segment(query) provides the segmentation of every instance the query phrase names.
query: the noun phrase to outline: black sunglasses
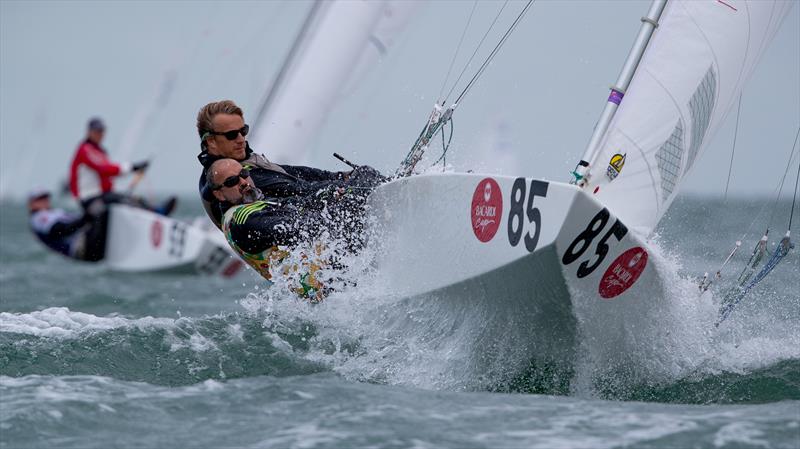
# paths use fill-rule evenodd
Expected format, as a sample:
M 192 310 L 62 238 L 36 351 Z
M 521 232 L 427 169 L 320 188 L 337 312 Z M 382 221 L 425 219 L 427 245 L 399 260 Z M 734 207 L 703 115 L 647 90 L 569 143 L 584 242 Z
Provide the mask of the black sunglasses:
M 247 179 L 250 175 L 249 170 L 243 168 L 238 175 L 231 176 L 227 178 L 219 185 L 213 187 L 213 190 L 217 190 L 223 187 L 229 187 L 227 188 L 235 187 L 239 182 L 239 178 L 243 179 Z
M 214 135 L 220 135 L 224 136 L 227 140 L 231 141 L 235 140 L 240 133 L 244 138 L 249 132 L 249 125 L 246 124 L 240 129 L 223 132 L 209 131 L 209 134 Z

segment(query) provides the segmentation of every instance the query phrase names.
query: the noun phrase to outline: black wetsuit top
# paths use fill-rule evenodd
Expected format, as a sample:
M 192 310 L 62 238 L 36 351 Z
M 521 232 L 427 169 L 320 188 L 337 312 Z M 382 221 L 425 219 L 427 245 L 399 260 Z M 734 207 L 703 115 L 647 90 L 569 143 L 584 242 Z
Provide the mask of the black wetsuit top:
M 267 199 L 280 201 L 300 197 L 306 197 L 327 188 L 346 185 L 343 172 L 334 172 L 303 166 L 279 165 L 271 163 L 262 156 L 254 153 L 247 143 L 246 152 L 246 158 L 239 162 L 248 169 L 256 187 L 260 189 Z M 215 156 L 203 151 L 197 156 L 203 168 L 199 181 L 199 191 L 206 211 L 214 223 L 220 228 L 223 214 L 230 208 L 232 204 L 218 201 L 209 187 L 208 189 L 206 178 L 207 170 L 213 162 L 225 157 Z
M 235 211 L 229 226 L 231 240 L 243 251 L 252 254 L 259 254 L 274 246 L 294 246 L 302 240 L 315 240 L 325 230 L 331 238 L 343 240 L 348 251 L 355 251 L 363 245 L 363 237 L 364 205 L 371 190 L 386 179 L 369 166 L 361 166 L 350 174 L 347 181 L 338 181 L 332 184 L 335 189 L 326 186 L 312 193 L 279 200 L 258 201 L 241 207 Z

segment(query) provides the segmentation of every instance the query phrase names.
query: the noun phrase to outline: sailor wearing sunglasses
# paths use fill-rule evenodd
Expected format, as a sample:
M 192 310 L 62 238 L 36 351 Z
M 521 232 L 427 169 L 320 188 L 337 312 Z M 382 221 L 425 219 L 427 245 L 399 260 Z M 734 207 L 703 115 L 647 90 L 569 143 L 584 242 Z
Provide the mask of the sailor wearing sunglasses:
M 250 130 L 249 126 L 245 123 L 242 109 L 229 99 L 205 105 L 199 112 L 197 118 L 197 129 L 201 142 L 201 153 L 197 156 L 203 167 L 199 182 L 199 188 L 205 210 L 216 225 L 221 228 L 223 216 L 232 203 L 219 197 L 219 190 L 211 189 L 208 180 L 208 169 L 214 162 L 224 158 L 229 158 L 238 162 L 246 169 L 253 183 L 267 198 L 282 201 L 308 197 L 320 191 L 346 187 L 351 172 L 332 172 L 305 166 L 279 165 L 272 162 L 262 155 L 254 152 L 249 146 L 246 138 Z M 361 166 L 362 178 L 368 174 L 373 178 L 372 187 L 380 183 L 383 178 L 378 172 L 368 166 Z
M 227 206 L 220 226 L 232 248 L 266 279 L 270 279 L 269 266 L 281 260 L 291 248 L 301 243 L 316 244 L 323 233 L 346 244 L 346 251 L 357 251 L 363 243 L 362 235 L 365 198 L 371 189 L 368 185 L 374 181 L 365 178 L 358 170 L 345 187 L 339 186 L 310 195 L 279 199 L 266 198 L 263 193 L 254 183 L 252 172 L 233 159 L 224 157 L 212 163 L 207 171 L 207 186 L 219 203 Z M 321 287 L 312 274 L 303 278 L 297 290 L 303 296 L 320 299 L 319 293 Z M 305 275 L 314 271 L 310 265 L 304 269 Z
M 220 203 L 229 205 L 222 219 L 221 227 L 231 247 L 250 265 L 266 279 L 270 279 L 269 266 L 279 261 L 285 253 L 279 246 L 283 248 L 294 245 L 302 225 L 303 216 L 296 205 L 265 200 L 262 192 L 255 186 L 249 170 L 243 167 L 235 159 L 223 158 L 215 161 L 208 167 L 206 180 L 208 188 Z M 306 288 L 300 287 L 300 292 L 316 294 L 320 287 L 316 282 L 314 286 L 307 283 Z

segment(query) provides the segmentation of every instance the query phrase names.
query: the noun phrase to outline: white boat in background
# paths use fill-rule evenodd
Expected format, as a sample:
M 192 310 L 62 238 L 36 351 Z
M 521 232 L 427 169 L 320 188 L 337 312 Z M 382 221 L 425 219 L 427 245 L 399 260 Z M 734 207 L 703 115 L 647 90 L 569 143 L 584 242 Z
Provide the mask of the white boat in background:
M 485 347 L 476 347 L 476 364 L 504 358 L 491 349 L 513 347 L 524 353 L 512 358 L 518 363 L 563 356 L 564 346 L 582 336 L 583 344 L 598 345 L 592 353 L 610 360 L 655 358 L 670 341 L 669 331 L 683 324 L 665 325 L 670 316 L 669 290 L 674 286 L 666 270 L 659 270 L 648 238 L 679 190 L 679 185 L 724 119 L 793 3 L 779 0 L 737 1 L 655 0 L 598 124 L 574 183 L 550 182 L 542 179 L 474 174 L 423 174 L 398 179 L 377 188 L 370 198 L 370 245 L 376 255 L 378 284 L 421 308 L 408 321 L 427 322 L 431 329 L 449 328 L 455 323 L 434 322 L 436 317 L 454 320 L 479 319 Z
M 235 276 L 245 271 L 244 265 L 230 248 L 222 234 L 206 219 L 199 219 L 194 223 L 188 223 L 143 209 L 117 204 L 110 207 L 106 249 L 104 264 L 112 270 L 123 272 L 183 271 L 228 278 Z

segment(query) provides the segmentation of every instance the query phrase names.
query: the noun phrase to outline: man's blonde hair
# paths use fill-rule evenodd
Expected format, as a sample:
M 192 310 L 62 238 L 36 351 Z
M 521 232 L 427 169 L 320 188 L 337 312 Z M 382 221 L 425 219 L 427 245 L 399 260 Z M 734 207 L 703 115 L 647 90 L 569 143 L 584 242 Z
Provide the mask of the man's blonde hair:
M 243 110 L 231 100 L 223 100 L 221 101 L 209 103 L 200 109 L 197 116 L 197 123 L 196 123 L 198 134 L 202 140 L 205 133 L 213 131 L 212 121 L 215 116 L 219 114 L 227 114 L 238 115 L 243 118 Z

